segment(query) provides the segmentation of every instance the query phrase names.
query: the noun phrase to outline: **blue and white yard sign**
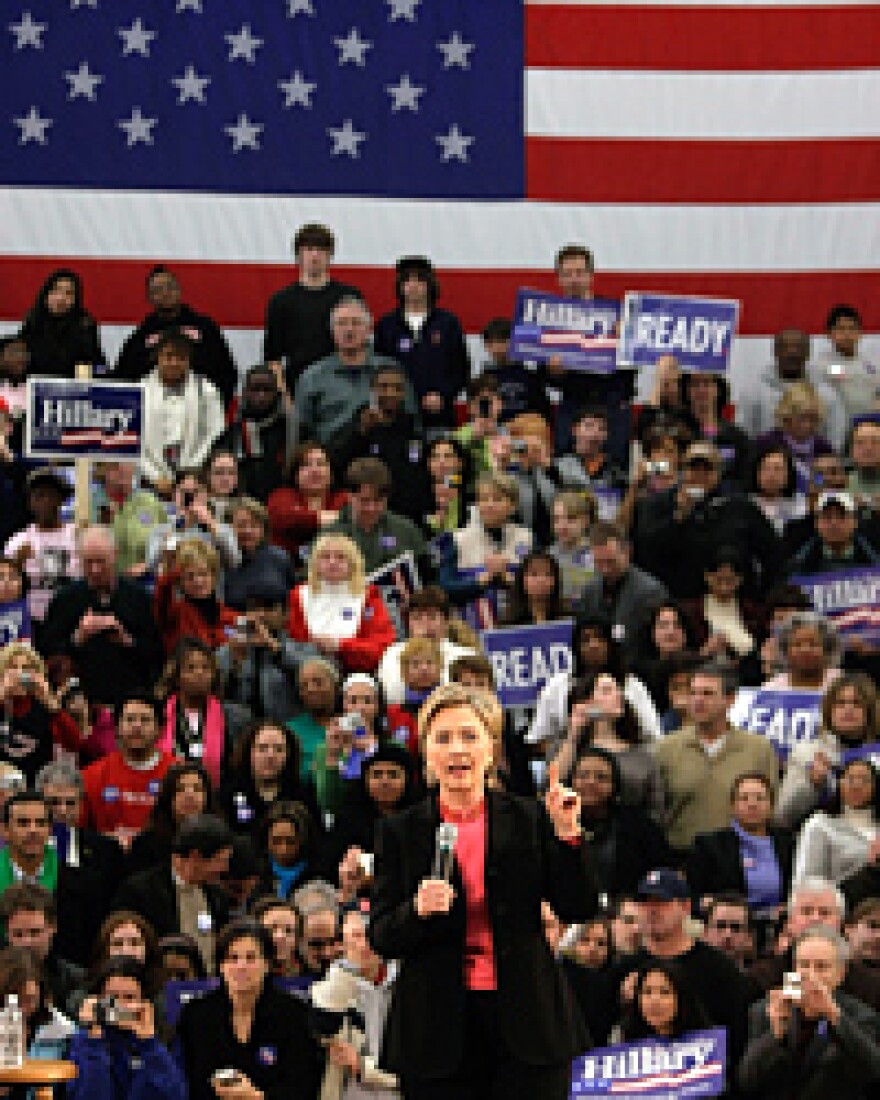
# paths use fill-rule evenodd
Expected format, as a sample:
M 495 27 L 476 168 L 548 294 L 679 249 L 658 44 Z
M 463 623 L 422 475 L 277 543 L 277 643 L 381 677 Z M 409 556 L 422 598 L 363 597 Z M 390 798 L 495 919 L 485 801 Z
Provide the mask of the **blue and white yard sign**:
M 117 459 L 139 461 L 141 457 L 144 407 L 143 388 L 138 384 L 47 378 L 32 378 L 28 382 L 26 453 L 28 457 L 50 459 Z
M 484 651 L 492 663 L 498 696 L 504 708 L 532 706 L 549 679 L 559 673 L 571 673 L 574 664 L 572 646 L 573 620 L 561 620 L 534 626 L 501 628 L 484 631 L 481 636 Z
M 880 641 L 880 568 L 871 566 L 861 568 L 792 576 L 791 582 L 799 586 L 810 599 L 815 610 L 827 618 L 843 637 L 856 637 L 875 642 Z
M 563 298 L 538 291 L 520 289 L 517 296 L 510 345 L 509 356 L 513 361 L 545 363 L 552 358 L 558 358 L 565 369 L 606 373 L 614 372 L 617 365 L 617 329 L 620 313 L 619 303 L 611 300 L 596 299 L 588 300 Z
M 725 1084 L 726 1050 L 726 1029 L 721 1028 L 687 1034 L 679 1039 L 666 1041 L 651 1040 L 596 1049 L 574 1061 L 570 1095 L 572 1099 L 587 1097 L 642 1097 L 648 1100 L 684 1100 L 688 1098 L 717 1096 L 723 1091 Z
M 725 373 L 728 369 L 732 346 L 737 327 L 740 304 L 737 300 L 698 298 L 642 293 L 627 293 L 625 297 L 617 354 L 617 366 L 622 367 L 640 367 L 653 366 L 661 356 L 673 355 L 684 370 Z
M 796 745 L 814 740 L 818 734 L 822 696 L 821 692 L 753 689 L 740 689 L 728 714 L 732 724 L 749 732 L 760 734 L 769 739 L 781 760 L 785 760 Z

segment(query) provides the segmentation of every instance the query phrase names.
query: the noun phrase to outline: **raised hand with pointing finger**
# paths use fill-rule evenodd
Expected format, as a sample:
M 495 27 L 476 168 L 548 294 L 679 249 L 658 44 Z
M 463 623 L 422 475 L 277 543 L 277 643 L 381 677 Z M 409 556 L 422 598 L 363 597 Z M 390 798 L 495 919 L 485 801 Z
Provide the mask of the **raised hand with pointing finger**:
M 579 794 L 569 788 L 562 786 L 560 782 L 558 761 L 552 761 L 548 767 L 549 785 L 545 800 L 545 804 L 556 834 L 559 839 L 569 841 L 577 838 L 581 835 L 580 818 L 581 803 Z

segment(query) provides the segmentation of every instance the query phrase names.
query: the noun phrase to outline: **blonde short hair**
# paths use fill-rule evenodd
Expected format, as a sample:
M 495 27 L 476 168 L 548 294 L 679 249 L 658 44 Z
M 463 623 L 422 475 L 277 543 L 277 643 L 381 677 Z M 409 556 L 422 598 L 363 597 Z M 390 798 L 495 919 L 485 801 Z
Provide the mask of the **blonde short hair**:
M 15 658 L 24 657 L 27 661 L 29 670 L 45 676 L 46 672 L 46 667 L 42 657 L 33 648 L 29 643 L 20 641 L 10 643 L 0 650 L 0 675 L 6 672 Z
M 775 420 L 777 427 L 782 428 L 787 420 L 794 415 L 812 412 L 816 413 L 820 419 L 824 419 L 825 412 L 824 405 L 816 389 L 809 381 L 799 380 L 789 384 L 776 406 L 775 415 Z
M 399 661 L 401 668 L 405 670 L 409 663 L 415 659 L 431 658 L 442 672 L 444 665 L 442 649 L 438 643 L 429 638 L 412 638 L 405 642 L 400 653 Z
M 598 517 L 598 503 L 595 495 L 588 490 L 581 490 L 567 489 L 557 492 L 553 499 L 553 505 L 560 504 L 569 518 L 578 518 L 582 517 L 587 519 L 588 525 L 594 523 Z
M 553 438 L 550 426 L 546 419 L 537 413 L 525 412 L 514 417 L 506 423 L 506 427 L 512 439 L 524 439 L 530 437 L 537 437 L 549 444 Z
M 207 566 L 216 580 L 219 574 L 219 559 L 215 548 L 202 539 L 193 537 L 185 538 L 178 544 L 176 552 L 176 564 L 180 571 L 201 565 Z
M 418 720 L 418 737 L 420 749 L 423 755 L 431 724 L 436 716 L 443 711 L 459 707 L 469 708 L 476 716 L 492 739 L 494 760 L 500 759 L 503 724 L 503 710 L 495 693 L 465 687 L 457 683 L 449 683 L 438 688 L 430 695 L 419 711 Z
M 263 528 L 264 532 L 268 531 L 269 525 L 269 516 L 267 508 L 260 502 L 249 496 L 242 496 L 234 499 L 229 506 L 229 515 L 231 519 L 238 512 L 245 511 Z
M 350 592 L 354 595 L 360 595 L 364 592 L 366 585 L 364 562 L 363 556 L 355 542 L 346 535 L 330 533 L 319 537 L 315 541 L 309 555 L 307 581 L 310 591 L 317 593 L 321 592 L 321 581 L 319 576 L 317 563 L 323 551 L 329 548 L 339 550 L 349 562 L 351 573 L 348 584 Z
M 519 488 L 517 482 L 511 475 L 495 471 L 486 471 L 479 476 L 476 483 L 477 497 L 479 499 L 480 494 L 486 490 L 490 490 L 504 497 L 515 507 L 519 505 Z

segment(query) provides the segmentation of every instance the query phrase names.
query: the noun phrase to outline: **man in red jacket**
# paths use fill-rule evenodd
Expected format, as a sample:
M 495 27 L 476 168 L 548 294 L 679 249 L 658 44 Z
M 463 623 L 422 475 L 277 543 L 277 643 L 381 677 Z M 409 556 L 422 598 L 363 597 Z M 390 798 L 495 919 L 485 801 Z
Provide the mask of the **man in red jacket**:
M 172 764 L 181 762 L 171 753 L 159 750 L 157 746 L 161 727 L 161 714 L 158 703 L 148 694 L 131 694 L 116 708 L 116 737 L 119 748 L 88 767 L 83 774 L 85 793 L 85 824 L 102 833 L 113 835 L 127 849 L 134 835 L 144 828 L 163 778 Z

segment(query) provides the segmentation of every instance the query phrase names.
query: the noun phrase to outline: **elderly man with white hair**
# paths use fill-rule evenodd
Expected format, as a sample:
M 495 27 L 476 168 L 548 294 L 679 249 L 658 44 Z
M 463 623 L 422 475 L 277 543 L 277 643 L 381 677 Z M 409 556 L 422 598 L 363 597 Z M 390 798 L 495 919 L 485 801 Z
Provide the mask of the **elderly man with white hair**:
M 300 416 L 300 427 L 303 435 L 326 446 L 334 435 L 347 425 L 370 402 L 370 386 L 375 370 L 381 366 L 398 366 L 395 360 L 376 354 L 371 348 L 372 315 L 362 299 L 352 294 L 341 299 L 331 312 L 331 330 L 335 349 L 333 353 L 311 364 L 300 376 L 295 393 L 295 404 Z M 412 386 L 407 384 L 404 409 L 409 413 L 418 413 Z
M 788 904 L 788 916 L 775 953 L 758 961 L 749 969 L 748 974 L 766 992 L 781 985 L 784 973 L 792 970 L 793 946 L 804 932 L 815 927 L 824 927 L 842 934 L 846 912 L 846 905 L 843 893 L 833 882 L 817 876 L 807 876 L 792 889 Z M 843 979 L 842 990 L 880 1013 L 880 973 L 861 962 L 853 961 L 849 966 Z
M 160 667 L 162 648 L 147 592 L 137 582 L 118 573 L 114 535 L 108 528 L 95 526 L 85 529 L 80 536 L 80 557 L 84 578 L 71 583 L 58 592 L 50 604 L 45 622 L 41 648 L 48 658 L 66 658 L 79 675 L 88 699 L 94 703 L 114 704 L 135 689 L 152 684 Z
M 841 990 L 849 958 L 849 946 L 839 931 L 817 924 L 801 933 L 795 944 L 793 969 L 750 1011 L 749 1040 L 738 1070 L 739 1086 L 747 1095 L 765 1097 L 796 1097 L 800 1100 L 823 1100 L 828 1097 L 864 1100 L 877 1096 L 880 1085 L 880 1018 L 873 1010 Z

